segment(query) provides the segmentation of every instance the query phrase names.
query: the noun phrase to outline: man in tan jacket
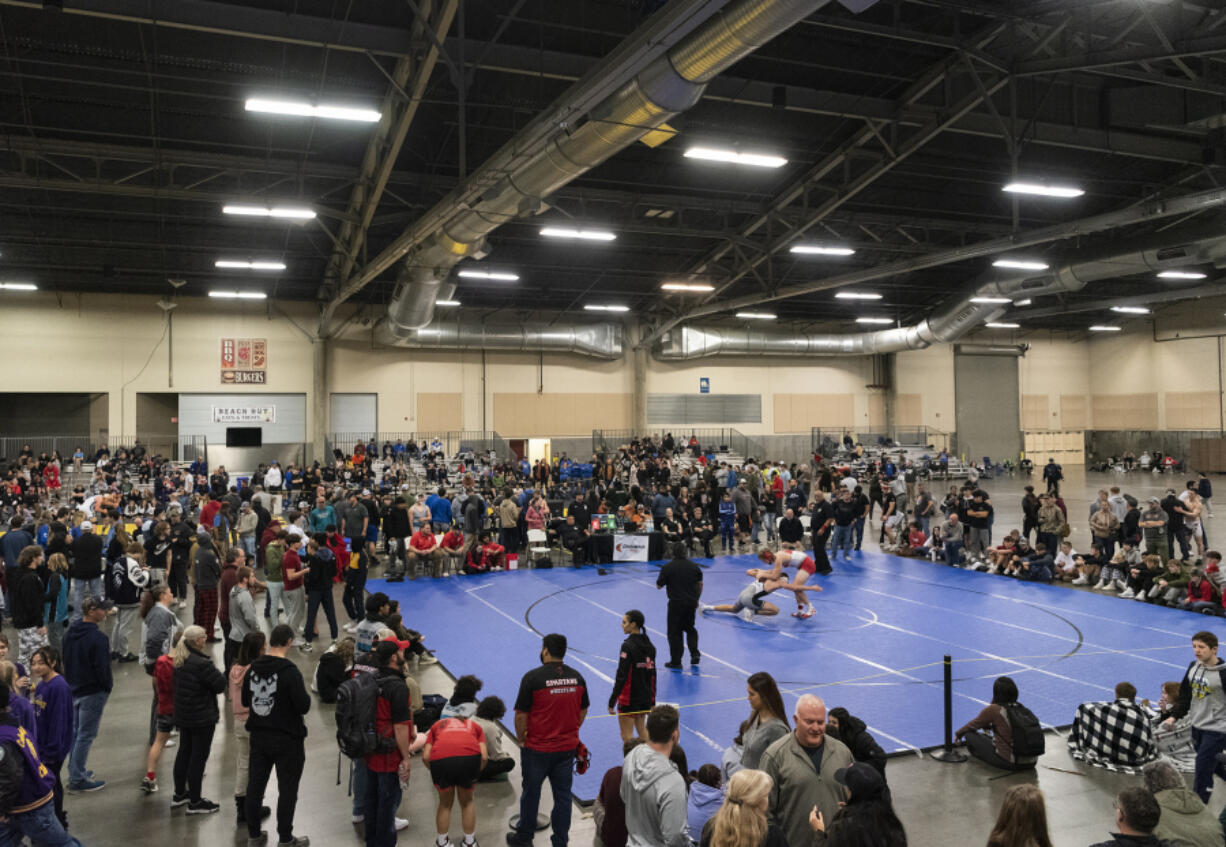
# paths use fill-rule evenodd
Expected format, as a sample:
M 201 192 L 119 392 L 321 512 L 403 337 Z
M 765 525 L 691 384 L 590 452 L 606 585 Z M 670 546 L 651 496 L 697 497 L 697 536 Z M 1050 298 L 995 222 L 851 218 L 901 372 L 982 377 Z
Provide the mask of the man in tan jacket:
M 810 812 L 815 806 L 824 821 L 828 823 L 834 816 L 846 794 L 835 779 L 835 771 L 853 764 L 851 751 L 840 741 L 826 735 L 826 706 L 819 697 L 805 693 L 798 699 L 794 714 L 795 730 L 771 744 L 761 758 L 760 768 L 772 777 L 773 785 L 770 797 L 769 816 L 785 833 L 789 844 L 802 845 L 811 843 L 814 837 L 809 821 Z

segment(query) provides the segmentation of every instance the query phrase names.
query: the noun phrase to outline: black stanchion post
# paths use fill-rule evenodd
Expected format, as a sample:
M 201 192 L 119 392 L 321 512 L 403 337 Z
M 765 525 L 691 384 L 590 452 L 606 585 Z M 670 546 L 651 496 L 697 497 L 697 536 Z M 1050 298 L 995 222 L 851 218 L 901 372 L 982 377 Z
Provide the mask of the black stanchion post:
M 943 659 L 944 679 L 944 744 L 941 750 L 932 754 L 932 758 L 944 762 L 958 763 L 967 761 L 968 756 L 964 753 L 955 749 L 953 736 L 952 695 L 952 659 L 950 655 L 945 655 Z

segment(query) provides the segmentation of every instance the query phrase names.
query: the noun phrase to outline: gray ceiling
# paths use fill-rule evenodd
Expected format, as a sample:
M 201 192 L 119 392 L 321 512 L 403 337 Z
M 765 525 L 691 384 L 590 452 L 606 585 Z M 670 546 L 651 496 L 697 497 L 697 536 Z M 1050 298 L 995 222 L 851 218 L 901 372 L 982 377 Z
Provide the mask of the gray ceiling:
M 493 233 L 482 269 L 514 269 L 518 284 L 459 280 L 457 299 L 481 316 L 576 310 L 587 302 L 620 302 L 650 321 L 673 321 L 701 301 L 693 296 L 661 296 L 660 281 L 694 276 L 719 287 L 713 303 L 751 299 L 859 268 L 878 266 L 1218 185 L 1226 162 L 1220 125 L 1226 121 L 1226 3 L 1172 0 L 882 0 L 858 16 L 833 2 L 713 81 L 700 103 L 672 122 L 681 134 L 658 147 L 635 144 L 558 192 L 542 216 L 509 222 Z M 665 4 L 641 0 L 460 0 L 447 27 L 448 0 L 359 3 L 342 0 L 63 0 L 63 4 L 0 0 L 0 281 L 28 280 L 61 291 L 168 293 L 167 277 L 187 279 L 183 293 L 260 285 L 280 299 L 326 302 L 366 263 Z M 911 324 L 984 271 L 981 259 L 891 275 L 859 288 L 886 295 L 870 307 L 817 291 L 770 304 L 783 319 L 836 326 L 869 312 Z M 378 179 L 389 145 L 372 143 L 373 125 L 261 117 L 242 110 L 245 97 L 270 91 L 412 112 L 401 146 Z M 1085 327 L 1101 299 L 1154 292 L 1154 280 L 1134 277 L 1036 304 L 1045 327 Z M 321 214 L 303 226 L 222 216 L 224 201 L 255 197 L 304 200 Z M 681 155 L 696 142 L 776 152 L 790 161 L 776 171 L 697 163 Z M 1074 200 L 1011 199 L 999 190 L 1012 174 L 1078 183 L 1088 193 Z M 620 236 L 612 244 L 582 245 L 544 241 L 538 231 L 543 223 L 609 227 Z M 220 257 L 282 258 L 290 267 L 280 275 L 241 276 L 212 267 Z M 851 258 L 795 257 L 787 246 L 805 240 L 850 242 L 859 251 Z M 390 269 L 353 298 L 378 308 L 389 299 L 396 273 Z

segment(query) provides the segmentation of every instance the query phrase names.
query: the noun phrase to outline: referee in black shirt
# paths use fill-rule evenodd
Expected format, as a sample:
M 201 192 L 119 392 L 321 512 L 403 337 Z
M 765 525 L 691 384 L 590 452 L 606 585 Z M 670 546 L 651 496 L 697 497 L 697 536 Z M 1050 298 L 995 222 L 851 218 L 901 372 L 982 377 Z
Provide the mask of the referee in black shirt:
M 680 669 L 683 650 L 683 633 L 687 640 L 691 658 L 691 665 L 699 665 L 698 635 L 695 625 L 695 618 L 703 585 L 702 569 L 687 557 L 687 550 L 684 542 L 676 542 L 670 548 L 673 558 L 661 568 L 657 581 L 657 588 L 667 588 L 668 603 L 667 612 L 667 637 L 669 645 L 670 659 L 664 666 L 671 669 Z

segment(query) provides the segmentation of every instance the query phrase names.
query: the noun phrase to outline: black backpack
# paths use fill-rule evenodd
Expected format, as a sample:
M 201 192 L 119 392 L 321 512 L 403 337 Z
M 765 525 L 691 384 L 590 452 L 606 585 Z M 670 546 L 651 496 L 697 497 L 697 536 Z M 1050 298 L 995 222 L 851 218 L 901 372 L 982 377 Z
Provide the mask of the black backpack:
M 382 692 L 381 681 L 375 673 L 360 673 L 339 685 L 336 692 L 336 706 L 337 742 L 341 752 L 350 759 L 357 759 L 373 753 L 390 751 L 395 748 L 395 738 L 381 737 L 376 732 L 377 701 Z
M 15 742 L 7 741 L 0 744 L 0 814 L 8 815 L 17 803 L 25 775 L 25 756 Z
M 441 713 L 447 702 L 447 698 L 441 695 L 432 694 L 423 696 L 423 706 L 414 713 L 413 718 L 416 730 L 420 732 L 427 732 L 433 724 L 441 718 Z
M 1037 758 L 1045 753 L 1045 738 L 1043 728 L 1035 715 L 1026 707 L 1018 702 L 1004 707 L 1012 732 L 1012 746 L 1015 761 L 1025 758 Z

